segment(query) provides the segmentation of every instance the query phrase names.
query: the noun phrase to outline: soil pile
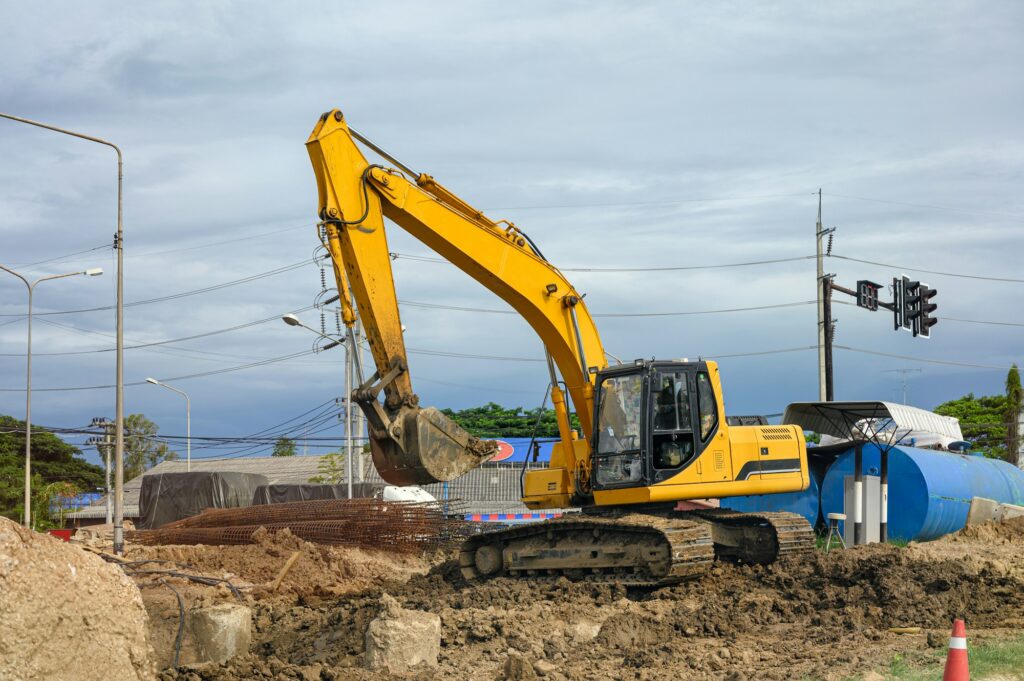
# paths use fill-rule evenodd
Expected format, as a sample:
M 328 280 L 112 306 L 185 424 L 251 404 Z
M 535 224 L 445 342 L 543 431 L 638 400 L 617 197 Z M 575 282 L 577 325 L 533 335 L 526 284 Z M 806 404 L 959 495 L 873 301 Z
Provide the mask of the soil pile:
M 1021 554 L 1024 549 L 1024 517 L 1018 517 L 999 522 L 995 521 L 967 527 L 956 533 L 928 543 L 913 543 L 907 548 L 913 556 L 935 560 L 943 559 L 968 562 L 975 569 L 990 569 L 1024 578 L 1024 562 L 1021 558 Z
M 993 521 L 979 525 L 969 526 L 954 534 L 943 538 L 935 542 L 969 542 L 980 541 L 998 543 L 1024 543 L 1024 517 L 1016 517 L 1001 521 Z
M 694 678 L 727 679 L 854 678 L 885 665 L 895 652 L 926 651 L 935 641 L 944 646 L 952 618 L 964 617 L 973 637 L 985 631 L 1024 628 L 1024 579 L 1008 566 L 1024 546 L 1016 527 L 995 528 L 1004 544 L 963 534 L 935 546 L 870 546 L 791 559 L 765 568 L 719 564 L 695 581 L 653 591 L 556 579 L 529 581 L 497 579 L 471 585 L 462 581 L 453 560 L 402 583 L 369 590 L 315 606 L 295 606 L 269 600 L 256 605 L 253 654 L 226 663 L 164 673 L 163 679 L 235 681 L 245 678 L 356 679 L 382 678 L 379 672 L 364 670 L 366 626 L 381 612 L 384 590 L 403 608 L 436 613 L 443 623 L 438 668 L 411 671 L 411 678 L 466 679 L 539 678 L 552 680 Z M 890 627 L 922 627 L 921 634 L 900 636 L 887 631 Z M 970 560 L 984 549 L 994 551 L 992 560 Z
M 255 544 L 228 546 L 132 546 L 127 553 L 130 560 L 154 559 L 171 561 L 189 566 L 193 572 L 231 579 L 238 586 L 269 584 L 275 579 L 288 559 L 295 553 L 299 554 L 274 596 L 290 600 L 333 597 L 365 590 L 395 580 L 404 581 L 412 575 L 425 573 L 430 566 L 418 557 L 377 552 L 351 548 L 313 544 L 294 536 L 287 530 L 272 534 L 261 528 L 254 533 Z M 251 593 L 258 598 L 272 596 L 265 591 L 257 590 Z
M 118 567 L 109 564 L 97 556 L 49 536 L 30 531 L 0 516 L 0 679 L 73 679 L 77 681 L 116 679 L 146 680 L 155 676 L 151 649 L 147 639 L 147 621 L 139 591 Z

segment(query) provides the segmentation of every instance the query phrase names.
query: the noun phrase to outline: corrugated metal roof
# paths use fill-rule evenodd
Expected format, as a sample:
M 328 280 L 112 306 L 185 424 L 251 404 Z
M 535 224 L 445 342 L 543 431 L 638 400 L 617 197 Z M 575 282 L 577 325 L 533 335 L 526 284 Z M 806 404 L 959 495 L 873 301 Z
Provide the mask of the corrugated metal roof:
M 828 435 L 843 440 L 856 440 L 879 441 L 886 444 L 897 441 L 914 432 L 930 434 L 953 441 L 963 440 L 959 422 L 956 418 L 938 415 L 929 411 L 905 405 L 878 401 L 849 401 L 845 402 L 814 402 L 790 404 L 785 411 L 782 423 L 797 425 L 806 430 Z

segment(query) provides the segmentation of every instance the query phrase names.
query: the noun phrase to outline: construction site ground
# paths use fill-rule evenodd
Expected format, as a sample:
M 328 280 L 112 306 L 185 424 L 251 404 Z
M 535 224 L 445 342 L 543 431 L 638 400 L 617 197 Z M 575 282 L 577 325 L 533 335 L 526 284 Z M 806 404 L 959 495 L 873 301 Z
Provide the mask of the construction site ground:
M 452 555 L 440 553 L 423 558 L 310 544 L 288 535 L 262 536 L 257 545 L 224 547 L 182 546 L 132 548 L 129 559 L 152 558 L 186 563 L 199 573 L 228 577 L 243 588 L 243 599 L 254 611 L 251 652 L 224 663 L 189 664 L 160 672 L 163 681 L 270 679 L 380 679 L 388 675 L 363 667 L 366 629 L 382 608 L 382 594 L 388 593 L 405 609 L 428 611 L 441 617 L 441 643 L 438 667 L 421 667 L 393 678 L 436 679 L 654 679 L 671 678 L 746 679 L 837 679 L 888 678 L 892 667 L 940 674 L 952 619 L 964 617 L 972 644 L 1020 638 L 1024 631 L 1024 519 L 970 528 L 935 542 L 905 546 L 875 545 L 815 554 L 765 567 L 718 564 L 702 579 L 655 590 L 571 582 L 498 579 L 470 585 L 461 578 Z M 178 611 L 174 595 L 164 588 L 143 588 L 159 665 L 165 666 L 173 646 Z M 203 604 L 238 599 L 227 588 L 182 584 L 186 600 Z M 300 553 L 276 593 L 267 587 L 294 552 Z M 920 627 L 919 633 L 890 633 L 896 627 Z

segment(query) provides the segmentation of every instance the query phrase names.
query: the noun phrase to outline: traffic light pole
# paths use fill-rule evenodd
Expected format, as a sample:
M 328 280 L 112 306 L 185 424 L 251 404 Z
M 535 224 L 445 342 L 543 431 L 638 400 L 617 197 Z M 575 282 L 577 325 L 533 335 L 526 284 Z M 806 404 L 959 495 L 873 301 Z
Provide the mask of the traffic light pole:
M 827 402 L 834 401 L 833 345 L 834 328 L 831 310 L 831 300 L 833 284 L 830 276 L 822 276 L 821 281 L 821 297 L 823 305 L 823 322 L 824 350 L 823 354 L 824 360 L 824 397 Z

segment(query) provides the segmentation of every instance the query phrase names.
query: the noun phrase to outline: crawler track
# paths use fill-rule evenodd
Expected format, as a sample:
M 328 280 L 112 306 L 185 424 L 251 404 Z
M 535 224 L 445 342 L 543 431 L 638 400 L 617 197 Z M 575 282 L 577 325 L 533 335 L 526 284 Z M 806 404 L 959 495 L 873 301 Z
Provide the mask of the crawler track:
M 714 558 L 714 548 L 709 524 L 698 520 L 634 514 L 613 518 L 578 517 L 557 519 L 535 524 L 485 533 L 468 539 L 460 551 L 460 566 L 463 576 L 469 580 L 500 576 L 535 578 L 566 576 L 573 579 L 644 586 L 659 586 L 675 583 L 703 573 Z
M 812 550 L 816 544 L 813 529 L 802 516 L 785 512 L 745 513 L 714 509 L 706 511 L 669 512 L 665 514 L 638 513 L 614 517 L 578 516 L 489 532 L 469 538 L 462 546 L 459 559 L 461 572 L 467 581 L 502 576 L 532 579 L 565 576 L 571 579 L 656 587 L 672 584 L 703 574 L 714 559 L 751 563 L 767 564 L 786 556 Z
M 748 563 L 767 564 L 791 555 L 796 555 L 813 550 L 816 544 L 816 537 L 812 527 L 804 517 L 797 514 L 785 512 L 763 512 L 745 513 L 724 509 L 711 509 L 704 511 L 684 511 L 684 517 L 697 518 L 711 525 L 715 546 L 716 558 Z

